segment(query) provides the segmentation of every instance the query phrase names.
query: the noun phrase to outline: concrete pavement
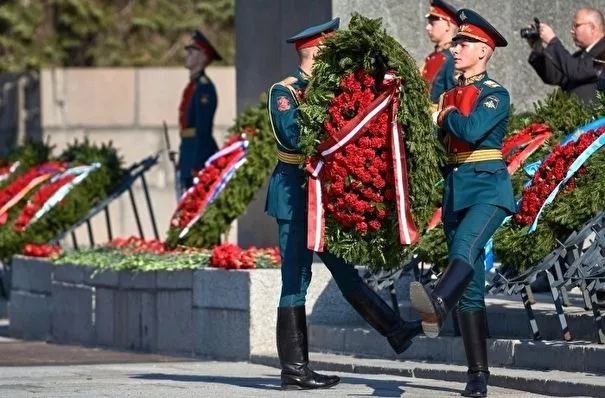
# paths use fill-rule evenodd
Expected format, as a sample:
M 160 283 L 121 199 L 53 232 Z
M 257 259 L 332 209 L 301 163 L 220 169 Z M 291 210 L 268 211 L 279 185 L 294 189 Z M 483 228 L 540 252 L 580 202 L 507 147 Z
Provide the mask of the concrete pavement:
M 365 396 L 388 397 L 456 397 L 464 387 L 464 375 L 459 366 L 451 365 L 424 364 L 312 353 L 312 362 L 315 368 L 342 376 L 342 383 L 333 389 L 315 391 L 281 392 L 277 357 L 262 357 L 252 358 L 258 363 L 236 362 L 220 362 L 202 359 L 52 344 L 36 341 L 23 341 L 6 337 L 7 320 L 0 320 L 0 397 L 145 397 L 272 397 L 285 396 L 352 397 Z M 510 388 L 516 386 L 528 390 L 527 383 L 544 383 L 556 387 L 565 386 L 560 380 L 571 376 L 562 372 L 546 372 L 526 371 L 525 378 L 500 374 L 501 370 L 493 369 L 494 386 L 490 386 L 490 397 L 548 397 Z M 589 396 L 605 396 L 593 393 L 601 383 L 600 377 L 589 376 L 583 389 L 570 389 L 576 397 L 580 391 L 590 391 Z M 537 392 L 548 391 L 540 388 Z
M 342 384 L 328 390 L 282 392 L 279 388 L 279 370 L 271 367 L 240 362 L 236 363 L 205 361 L 195 362 L 177 362 L 57 366 L 0 367 L 0 396 L 14 398 L 39 396 L 50 397 L 214 397 L 244 398 L 257 397 L 359 397 L 363 396 L 380 397 L 457 397 L 464 385 L 460 383 L 382 375 L 335 373 L 342 377 Z M 490 398 L 507 397 L 545 397 L 493 386 L 490 390 Z
M 456 397 L 465 385 L 459 382 L 380 374 L 363 373 L 329 372 L 342 376 L 342 383 L 333 389 L 314 391 L 280 391 L 279 368 L 264 365 L 241 362 L 221 362 L 199 359 L 120 351 L 32 342 L 0 337 L 0 396 L 14 398 L 29 397 L 175 397 L 286 397 L 356 397 L 363 396 L 386 397 Z M 540 397 L 544 396 L 501 387 L 490 387 L 490 397 Z M 0 320 L 0 336 L 4 325 Z

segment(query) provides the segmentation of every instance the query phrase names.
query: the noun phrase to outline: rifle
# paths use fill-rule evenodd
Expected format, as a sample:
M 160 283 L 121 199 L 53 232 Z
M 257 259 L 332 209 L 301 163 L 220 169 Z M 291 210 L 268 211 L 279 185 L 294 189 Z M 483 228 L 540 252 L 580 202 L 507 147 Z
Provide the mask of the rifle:
M 166 121 L 163 121 L 164 135 L 165 142 L 169 160 L 170 160 L 173 166 L 174 176 L 175 192 L 177 196 L 177 202 L 180 200 L 181 194 L 180 175 L 177 161 L 176 160 L 176 151 L 172 151 L 171 148 L 169 133 L 168 128 Z

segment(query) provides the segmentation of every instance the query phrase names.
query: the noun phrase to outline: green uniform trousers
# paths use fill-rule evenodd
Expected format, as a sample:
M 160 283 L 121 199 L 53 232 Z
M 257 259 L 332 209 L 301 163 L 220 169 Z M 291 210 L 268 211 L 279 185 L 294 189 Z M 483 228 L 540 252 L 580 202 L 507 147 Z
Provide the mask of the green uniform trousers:
M 305 305 L 307 291 L 311 281 L 312 273 L 313 251 L 307 249 L 307 220 L 284 220 L 278 219 L 279 245 L 282 263 L 281 269 L 282 281 L 282 289 L 278 307 L 292 307 Z M 317 254 L 330 271 L 337 285 L 343 294 L 353 291 L 362 282 L 358 272 L 353 265 L 326 251 Z
M 484 293 L 485 295 L 484 249 L 485 245 L 499 227 L 507 214 L 506 210 L 498 206 L 486 204 L 477 204 L 458 212 L 444 213 L 443 221 L 448 247 L 448 260 L 460 259 L 474 266 L 475 273 L 458 304 L 458 312 L 464 312 L 477 311 L 485 308 Z

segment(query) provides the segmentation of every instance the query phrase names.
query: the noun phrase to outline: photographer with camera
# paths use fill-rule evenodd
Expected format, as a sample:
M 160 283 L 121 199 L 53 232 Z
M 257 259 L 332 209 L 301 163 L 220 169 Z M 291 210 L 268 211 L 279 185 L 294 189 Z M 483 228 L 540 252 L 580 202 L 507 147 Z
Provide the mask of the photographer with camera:
M 597 70 L 593 64 L 593 59 L 605 50 L 605 21 L 603 15 L 599 10 L 592 8 L 582 8 L 576 12 L 571 29 L 571 34 L 575 44 L 580 49 L 572 54 L 567 50 L 549 25 L 542 23 L 536 18 L 536 24 L 521 30 L 521 37 L 525 38 L 532 49 L 528 60 L 545 84 L 558 85 L 564 92 L 573 94 L 586 103 L 593 101 L 596 97 Z

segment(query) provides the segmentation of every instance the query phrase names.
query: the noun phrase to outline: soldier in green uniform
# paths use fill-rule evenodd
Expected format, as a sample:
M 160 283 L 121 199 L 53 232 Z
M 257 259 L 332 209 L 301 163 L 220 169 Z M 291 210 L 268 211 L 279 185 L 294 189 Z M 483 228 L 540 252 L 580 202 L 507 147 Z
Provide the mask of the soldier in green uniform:
M 439 99 L 442 94 L 456 86 L 455 70 L 453 56 L 451 50 L 452 39 L 456 34 L 457 30 L 456 19 L 456 8 L 444 1 L 438 0 L 432 0 L 429 11 L 426 15 L 427 21 L 426 31 L 430 39 L 435 45 L 434 51 L 425 58 L 421 71 L 422 77 L 429 85 L 429 96 L 431 101 L 434 105 L 434 110 L 436 110 Z
M 223 59 L 201 32 L 197 31 L 192 36 L 191 43 L 186 46 L 187 53 L 184 66 L 190 71 L 190 80 L 183 92 L 179 108 L 179 122 L 181 141 L 180 146 L 179 167 L 180 189 L 186 189 L 192 186 L 195 173 L 203 168 L 205 161 L 218 151 L 218 146 L 212 135 L 214 117 L 217 106 L 217 96 L 214 84 L 208 77 L 205 72 L 206 67 L 213 61 Z
M 304 160 L 299 148 L 298 105 L 304 98 L 304 92 L 322 39 L 336 30 L 339 24 L 339 18 L 329 22 L 308 28 L 286 41 L 295 45 L 300 59 L 299 67 L 291 76 L 271 87 L 269 94 L 269 113 L 275 136 L 279 161 L 271 177 L 267 195 L 266 212 L 277 220 L 282 264 L 282 286 L 277 315 L 277 347 L 282 369 L 281 376 L 282 387 L 286 389 L 304 389 L 325 388 L 338 384 L 338 376 L 327 376 L 316 373 L 309 368 L 308 348 L 305 303 L 307 290 L 311 281 L 313 252 L 307 249 L 307 205 L 306 174 L 302 167 Z M 403 352 L 411 343 L 411 338 L 422 331 L 420 321 L 406 322 L 401 319 L 398 309 L 394 310 L 366 285 L 352 265 L 328 252 L 317 253 L 329 269 L 345 298 L 369 324 L 385 337 L 397 353 Z
M 509 95 L 506 89 L 488 77 L 486 70 L 488 62 L 496 47 L 505 47 L 507 43 L 500 33 L 484 19 L 472 10 L 462 9 L 457 12 L 458 33 L 454 40 L 455 46 L 453 52 L 456 69 L 463 73 L 459 80 L 459 86 L 447 92 L 440 101 L 441 109 L 433 114 L 433 119 L 443 136 L 448 154 L 448 164 L 444 174 L 443 214 L 442 219 L 447 239 L 449 264 L 432 292 L 427 292 L 421 284 L 413 282 L 410 288 L 411 305 L 421 314 L 424 333 L 429 336 L 437 336 L 449 312 L 458 304 L 458 320 L 467 357 L 469 378 L 463 396 L 482 397 L 487 395 L 488 368 L 486 343 L 487 329 L 484 296 L 484 246 L 506 216 L 516 211 L 511 182 L 501 152 L 503 138 L 506 133 L 509 114 Z

